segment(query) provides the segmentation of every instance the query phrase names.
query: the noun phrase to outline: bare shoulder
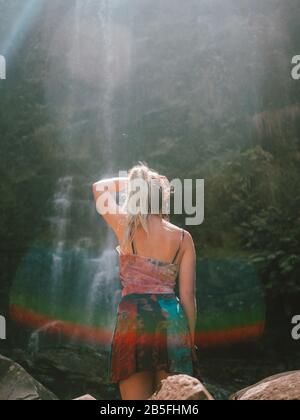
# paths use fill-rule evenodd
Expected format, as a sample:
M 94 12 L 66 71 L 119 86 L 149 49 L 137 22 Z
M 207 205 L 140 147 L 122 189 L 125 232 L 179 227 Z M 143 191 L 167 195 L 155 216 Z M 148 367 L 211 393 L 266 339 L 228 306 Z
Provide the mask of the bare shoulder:
M 186 230 L 184 230 L 184 236 L 183 243 L 184 249 L 193 251 L 195 248 L 194 241 L 192 235 Z
M 189 266 L 189 264 L 194 265 L 196 260 L 196 251 L 194 241 L 192 236 L 188 231 L 184 230 L 184 238 L 182 244 L 182 262 L 185 261 Z
M 184 240 L 185 238 L 186 242 L 190 242 L 194 243 L 193 238 L 189 231 L 188 231 L 184 229 Z
M 170 222 L 166 220 L 163 220 L 163 224 L 165 229 L 171 233 L 173 233 L 178 236 L 179 236 L 182 230 L 183 229 L 177 226 L 178 225 L 173 224 Z
M 184 249 L 186 250 L 189 249 L 193 251 L 193 250 L 195 247 L 193 238 L 191 234 L 187 230 L 183 229 L 182 228 L 167 221 L 164 221 L 164 224 L 166 228 L 174 233 L 179 237 L 181 234 L 182 230 L 184 231 L 183 244 L 182 242 L 183 248 Z

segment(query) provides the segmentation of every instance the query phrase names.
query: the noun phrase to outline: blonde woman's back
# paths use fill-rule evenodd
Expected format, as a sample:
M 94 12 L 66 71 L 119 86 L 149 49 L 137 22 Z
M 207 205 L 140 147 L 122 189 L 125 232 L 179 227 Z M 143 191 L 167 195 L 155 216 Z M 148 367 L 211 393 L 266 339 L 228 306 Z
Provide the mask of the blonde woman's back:
M 121 393 L 123 399 L 148 399 L 162 379 L 171 374 L 180 373 L 193 376 L 195 359 L 194 352 L 196 306 L 195 297 L 195 265 L 196 257 L 193 239 L 188 232 L 169 222 L 167 206 L 163 205 L 167 200 L 169 192 L 169 183 L 166 178 L 151 170 L 144 165 L 139 165 L 130 170 L 129 177 L 98 181 L 93 188 L 97 209 L 114 231 L 119 241 L 120 267 L 119 275 L 122 289 L 122 297 L 118 306 L 116 323 L 111 348 L 109 379 L 110 383 L 119 384 Z M 119 207 L 112 193 L 118 192 L 126 190 L 126 200 L 124 205 Z M 152 210 L 152 181 L 158 194 L 158 212 Z M 177 278 L 179 285 L 179 298 L 176 295 Z M 143 181 L 137 190 L 135 181 Z M 135 199 L 138 190 L 139 200 Z M 139 202 L 138 209 L 134 206 Z
M 174 262 L 175 255 L 177 264 L 181 260 L 183 249 L 183 244 L 182 229 L 175 225 L 154 215 L 150 215 L 148 222 L 148 226 L 149 234 L 147 234 L 143 228 L 139 227 L 136 231 L 133 239 L 133 243 L 131 246 L 130 242 L 124 243 L 124 241 L 120 241 L 121 251 L 124 254 L 128 254 L 134 251 L 138 255 L 145 257 L 154 259 L 168 263 Z M 177 255 L 175 254 L 179 251 Z

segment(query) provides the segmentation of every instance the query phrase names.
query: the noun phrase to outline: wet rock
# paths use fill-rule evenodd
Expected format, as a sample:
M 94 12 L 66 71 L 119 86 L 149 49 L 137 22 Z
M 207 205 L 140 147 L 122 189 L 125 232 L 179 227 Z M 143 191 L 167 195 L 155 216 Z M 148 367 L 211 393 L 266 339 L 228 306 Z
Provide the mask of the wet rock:
M 294 372 L 290 372 L 270 377 L 262 381 L 257 384 L 240 391 L 231 397 L 232 400 L 300 400 L 300 371 L 296 371 Z
M 34 355 L 30 357 L 19 352 L 19 357 L 18 362 L 28 369 L 30 373 L 39 381 L 54 392 L 60 399 L 67 400 L 71 400 L 75 398 L 79 395 L 84 395 L 89 394 L 100 400 L 105 399 L 109 399 L 114 400 L 119 399 L 119 391 L 117 387 L 107 383 L 108 354 L 98 352 L 94 349 L 64 346 L 66 347 L 52 348 L 41 350 Z
M 78 398 L 74 399 L 74 400 L 78 401 L 80 400 L 85 401 L 89 401 L 93 400 L 95 401 L 96 399 L 90 395 L 85 395 L 83 396 L 82 396 Z
M 211 395 L 213 395 L 215 400 L 220 400 L 225 401 L 223 400 L 228 400 L 228 398 L 232 392 L 230 392 L 221 385 L 216 383 L 213 383 L 205 381 L 205 386 L 208 391 Z
M 11 360 L 0 355 L 0 400 L 57 400 L 58 398 L 32 377 L 19 365 Z
M 214 399 L 207 390 L 201 383 L 198 379 L 191 377 L 187 375 L 174 375 L 162 381 L 162 385 L 160 389 L 149 399 L 152 400 L 212 400 Z

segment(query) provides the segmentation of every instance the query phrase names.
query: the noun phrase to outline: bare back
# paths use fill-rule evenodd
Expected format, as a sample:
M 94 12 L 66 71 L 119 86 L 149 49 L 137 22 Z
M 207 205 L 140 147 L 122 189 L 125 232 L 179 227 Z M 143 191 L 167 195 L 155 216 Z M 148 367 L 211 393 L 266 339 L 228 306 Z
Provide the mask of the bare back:
M 141 256 L 158 260 L 168 263 L 172 263 L 175 255 L 176 257 L 176 262 L 179 266 L 179 287 L 180 297 L 182 301 L 194 299 L 196 282 L 196 253 L 193 239 L 189 232 L 184 231 L 184 236 L 182 240 L 182 229 L 177 226 L 159 218 L 159 216 L 151 215 L 149 219 L 149 237 L 141 227 L 137 231 L 134 238 L 135 250 L 137 254 Z M 124 254 L 132 254 L 132 247 L 130 243 L 124 244 L 123 240 L 125 228 L 120 228 L 122 222 L 119 226 L 118 231 L 115 231 L 119 239 L 121 252 Z
M 134 245 L 135 251 L 138 255 L 163 261 L 167 263 L 171 263 L 178 249 L 182 239 L 182 229 L 156 216 L 150 216 L 148 224 L 149 235 L 145 232 L 143 228 L 139 227 L 136 232 L 134 238 Z M 118 237 L 122 253 L 127 254 L 132 253 L 132 247 L 130 243 L 124 243 L 123 236 L 124 238 L 124 231 L 123 228 Z M 183 247 L 181 245 L 177 256 L 176 261 L 180 261 Z

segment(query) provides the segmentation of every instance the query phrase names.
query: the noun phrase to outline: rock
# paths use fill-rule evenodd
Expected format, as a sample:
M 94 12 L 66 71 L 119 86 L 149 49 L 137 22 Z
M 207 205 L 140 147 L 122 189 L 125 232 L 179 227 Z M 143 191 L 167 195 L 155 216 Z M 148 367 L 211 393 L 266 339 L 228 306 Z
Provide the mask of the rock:
M 82 396 L 78 398 L 74 399 L 75 400 L 77 401 L 82 400 L 86 401 L 91 400 L 95 400 L 96 402 L 96 399 L 90 395 L 85 395 L 83 396 Z
M 162 385 L 160 389 L 149 399 L 151 400 L 214 400 L 214 399 L 198 379 L 191 377 L 187 375 L 173 375 L 162 381 Z
M 57 400 L 58 398 L 51 392 L 29 375 L 21 366 L 7 358 L 0 356 L 0 400 Z
M 62 400 L 72 400 L 78 396 L 88 394 L 92 395 L 99 400 L 116 400 L 120 398 L 118 387 L 107 383 L 108 360 L 109 354 L 104 352 L 100 353 L 96 350 L 89 348 L 65 346 L 66 347 L 59 347 L 44 349 L 31 356 L 19 352 L 15 354 L 20 356 L 17 360 L 32 376 L 49 388 Z
M 300 400 L 300 371 L 296 371 L 294 372 L 290 372 L 270 377 L 262 381 L 255 385 L 240 391 L 232 396 L 231 400 Z
M 213 395 L 215 400 L 227 401 L 229 397 L 234 391 L 231 392 L 226 389 L 221 385 L 217 383 L 212 383 L 205 381 L 205 386 L 208 391 L 211 395 Z

